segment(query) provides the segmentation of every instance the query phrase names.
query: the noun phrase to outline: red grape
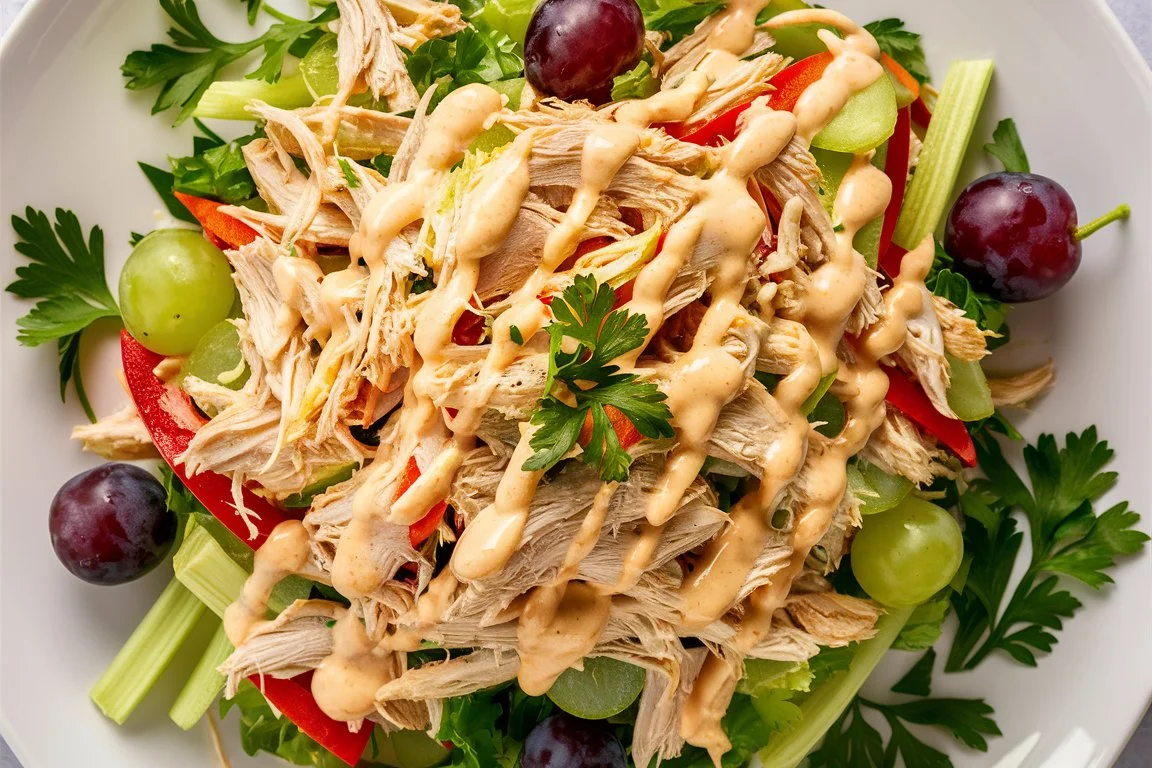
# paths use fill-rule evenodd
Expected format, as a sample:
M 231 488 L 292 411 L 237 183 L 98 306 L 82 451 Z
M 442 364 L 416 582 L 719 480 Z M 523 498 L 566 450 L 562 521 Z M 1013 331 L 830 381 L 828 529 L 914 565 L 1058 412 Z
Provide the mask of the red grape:
M 565 714 L 556 714 L 536 725 L 526 738 L 520 762 L 521 768 L 628 768 L 623 746 L 604 722 L 585 720 Z
M 1075 235 L 1078 221 L 1076 208 L 1067 191 L 1059 183 L 1040 175 L 1021 173 L 994 173 L 975 181 L 962 192 L 951 212 L 946 226 L 945 249 L 955 262 L 955 268 L 972 282 L 975 287 L 1002 301 L 1015 302 L 1035 301 L 1049 296 L 1069 281 L 1081 262 L 1082 245 Z
M 81 580 L 100 585 L 121 584 L 141 577 L 161 562 L 171 547 L 176 533 L 176 518 L 167 508 L 165 488 L 146 470 L 127 464 L 110 463 L 77 475 L 63 485 L 52 501 L 49 517 L 49 528 L 54 551 L 64 566 Z
M 613 79 L 637 65 L 643 52 L 645 28 L 641 11 L 635 0 L 545 0 L 536 9 L 529 24 L 525 41 L 525 72 L 530 83 L 538 91 L 568 100 L 586 99 L 598 104 L 610 101 Z

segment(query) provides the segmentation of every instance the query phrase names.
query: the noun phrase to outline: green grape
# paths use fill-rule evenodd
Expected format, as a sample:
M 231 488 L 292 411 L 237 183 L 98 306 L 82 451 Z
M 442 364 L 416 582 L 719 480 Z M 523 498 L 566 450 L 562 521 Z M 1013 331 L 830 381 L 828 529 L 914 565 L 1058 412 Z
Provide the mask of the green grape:
M 894 133 L 897 116 L 897 100 L 896 93 L 889 78 L 883 76 L 874 83 L 852 97 L 838 115 L 812 140 L 812 145 L 824 149 L 846 153 L 860 153 L 880 146 Z
M 643 668 L 607 657 L 584 658 L 583 670 L 569 669 L 563 672 L 546 694 L 562 710 L 581 718 L 597 720 L 608 718 L 621 712 L 631 705 L 642 691 L 645 681 L 645 673 Z
M 402 768 L 429 768 L 441 764 L 450 752 L 443 745 L 430 737 L 425 732 L 404 730 L 394 732 L 388 737 L 396 757 L 396 765 Z
M 240 390 L 249 379 L 250 371 L 241 351 L 239 333 L 233 324 L 225 320 L 210 328 L 200 339 L 182 366 L 181 373 L 183 377 L 192 376 L 213 384 L 218 384 L 234 390 Z
M 848 483 L 849 489 L 861 503 L 861 515 L 871 515 L 889 510 L 901 503 L 912 490 L 913 484 L 905 478 L 890 474 L 863 460 L 859 460 L 848 467 Z
M 959 525 L 947 511 L 917 497 L 910 497 L 898 506 L 888 511 L 867 517 L 852 544 L 851 557 L 852 571 L 860 585 L 872 598 L 885 605 L 896 607 L 914 606 L 926 600 L 948 584 L 959 568 L 963 557 L 963 541 Z
M 152 232 L 137 244 L 121 272 L 119 283 L 119 298 L 125 325 L 134 338 L 151 351 L 165 355 L 188 355 L 206 331 L 229 316 L 235 294 L 230 267 L 223 253 L 194 230 L 166 229 Z

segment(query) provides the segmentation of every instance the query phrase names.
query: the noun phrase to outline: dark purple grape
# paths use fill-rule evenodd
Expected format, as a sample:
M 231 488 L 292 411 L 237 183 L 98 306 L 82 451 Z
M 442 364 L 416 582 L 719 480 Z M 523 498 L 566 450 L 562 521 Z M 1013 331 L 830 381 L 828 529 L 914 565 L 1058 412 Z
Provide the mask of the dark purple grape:
M 585 720 L 565 714 L 556 714 L 542 721 L 528 734 L 521 757 L 520 768 L 628 768 L 623 746 L 605 723 L 598 721 Z
M 586 99 L 600 105 L 610 100 L 613 79 L 637 65 L 643 52 L 645 28 L 641 11 L 635 0 L 545 0 L 535 10 L 528 27 L 525 42 L 525 71 L 528 80 L 537 91 L 567 100 Z
M 170 550 L 176 531 L 176 518 L 167 508 L 165 488 L 146 470 L 127 464 L 110 463 L 77 475 L 63 485 L 52 501 L 49 518 L 49 529 L 53 548 L 60 561 L 70 572 L 87 582 L 100 585 L 121 584 L 141 577 L 157 565 Z
M 955 261 L 956 270 L 968 277 L 975 287 L 1002 301 L 1015 302 L 1035 301 L 1049 296 L 1069 281 L 1079 266 L 1083 248 L 1075 235 L 1078 221 L 1077 210 L 1067 191 L 1052 179 L 1033 174 L 1017 173 L 994 173 L 977 180 L 964 190 L 953 207 L 947 222 L 945 248 Z

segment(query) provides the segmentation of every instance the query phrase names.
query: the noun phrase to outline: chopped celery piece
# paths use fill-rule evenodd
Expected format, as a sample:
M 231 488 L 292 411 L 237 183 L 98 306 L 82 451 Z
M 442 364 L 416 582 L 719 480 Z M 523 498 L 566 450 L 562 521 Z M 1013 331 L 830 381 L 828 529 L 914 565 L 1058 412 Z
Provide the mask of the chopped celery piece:
M 926 237 L 934 233 L 950 200 L 966 152 L 991 81 L 994 65 L 991 60 L 955 62 L 950 68 L 932 117 L 894 236 L 894 243 L 908 250 L 915 248 Z
M 841 111 L 812 141 L 812 145 L 827 150 L 855 154 L 876 148 L 892 136 L 897 120 L 897 96 L 889 78 L 882 76 L 871 85 L 853 96 Z
M 783 56 L 798 60 L 825 52 L 827 47 L 817 34 L 820 29 L 833 29 L 827 25 L 813 24 L 797 24 L 772 30 L 773 44 L 770 50 Z M 758 16 L 757 21 L 762 22 L 786 12 L 811 8 L 812 6 L 801 0 L 775 0 Z
M 207 647 L 169 712 L 170 719 L 184 730 L 189 730 L 198 722 L 216 699 L 225 684 L 225 678 L 216 670 L 232 652 L 233 647 L 226 634 L 222 623 L 218 623 L 215 631 Z
M 807 662 L 798 662 L 747 658 L 744 663 L 745 676 L 737 684 L 737 692 L 753 696 L 780 689 L 805 692 L 809 691 L 814 675 Z
M 247 105 L 256 99 L 282 109 L 293 109 L 310 106 L 315 102 L 303 76 L 298 73 L 292 76 L 282 77 L 277 83 L 270 83 L 260 80 L 217 81 L 212 83 L 201 98 L 193 113 L 194 117 L 239 120 L 250 120 L 254 117 L 247 110 Z
M 202 527 L 190 520 L 186 538 L 174 558 L 175 577 L 207 607 L 219 616 L 223 616 L 225 609 L 237 598 L 248 576 L 248 572 L 229 557 L 211 535 Z
M 615 288 L 619 288 L 635 278 L 656 253 L 661 233 L 658 225 L 628 238 L 610 243 L 601 248 L 589 252 L 578 258 L 570 270 L 573 274 L 592 275 L 599 283 L 606 283 Z
M 811 414 L 817 407 L 827 392 L 835 381 L 837 373 L 833 372 L 822 377 L 817 387 L 802 405 L 802 413 L 807 416 Z
M 840 716 L 896 639 L 912 612 L 912 608 L 892 609 L 877 622 L 875 636 L 859 645 L 847 671 L 843 672 L 827 681 L 799 703 L 802 716 L 791 730 L 775 734 L 769 743 L 759 754 L 763 764 L 775 768 L 792 768 L 800 763 L 819 742 L 829 728 Z
M 321 37 L 308 51 L 300 63 L 299 72 L 312 95 L 317 98 L 334 94 L 338 91 L 339 75 L 337 61 L 337 36 L 330 33 Z
M 355 463 L 345 463 L 326 468 L 310 483 L 299 493 L 292 495 L 283 500 L 284 506 L 290 508 L 309 508 L 315 498 L 332 486 L 350 479 L 359 465 Z
M 90 697 L 106 716 L 119 724 L 124 723 L 155 683 L 203 614 L 205 607 L 180 581 L 173 579 L 161 594 L 105 672 L 90 691 Z
M 508 127 L 498 124 L 482 132 L 470 145 L 469 150 L 479 152 L 489 152 L 510 143 L 515 139 L 515 135 Z
M 227 607 L 236 600 L 249 574 L 248 570 L 235 562 L 213 536 L 194 519 L 190 519 L 185 539 L 174 559 L 176 578 L 200 599 L 215 614 L 222 617 Z M 306 598 L 311 590 L 311 582 L 301 577 L 289 576 L 276 586 L 269 601 L 269 609 L 273 614 L 278 613 L 296 600 Z
M 947 402 L 957 416 L 964 422 L 978 421 L 992 416 L 995 408 L 987 380 L 979 362 L 958 360 L 950 355 L 946 355 L 950 368 L 950 385 L 947 391 Z

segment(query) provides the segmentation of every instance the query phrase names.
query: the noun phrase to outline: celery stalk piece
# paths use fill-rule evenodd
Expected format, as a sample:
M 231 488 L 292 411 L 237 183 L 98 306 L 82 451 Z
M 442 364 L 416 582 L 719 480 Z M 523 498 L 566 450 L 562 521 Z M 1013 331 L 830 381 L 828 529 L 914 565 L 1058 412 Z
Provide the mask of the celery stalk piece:
M 792 730 L 774 735 L 771 741 L 759 754 L 764 766 L 775 768 L 792 768 L 800 763 L 820 741 L 826 732 L 841 715 L 898 636 L 912 613 L 912 608 L 892 609 L 878 621 L 876 635 L 859 646 L 848 670 L 824 683 L 799 704 L 803 715 Z
M 226 609 L 239 595 L 248 575 L 247 571 L 230 558 L 216 540 L 203 528 L 190 519 L 188 532 L 183 543 L 174 558 L 173 562 L 177 579 L 206 606 L 218 616 L 222 617 Z
M 234 649 L 226 634 L 222 622 L 217 627 L 207 647 L 169 712 L 170 719 L 184 730 L 189 730 L 199 721 L 221 692 L 225 683 L 225 678 L 216 670 L 228 657 Z
M 926 237 L 935 232 L 949 202 L 992 77 L 994 66 L 991 60 L 955 62 L 950 68 L 934 112 L 893 239 L 896 244 L 908 250 L 915 248 Z
M 292 76 L 282 77 L 277 83 L 269 83 L 262 80 L 248 79 L 232 81 L 217 81 L 212 83 L 203 95 L 192 114 L 196 117 L 238 120 L 250 120 L 254 117 L 245 108 L 255 99 L 283 109 L 292 109 L 310 106 L 315 102 L 302 75 L 298 73 Z
M 106 716 L 119 724 L 124 723 L 158 679 L 203 614 L 205 607 L 180 581 L 173 579 L 162 593 L 105 672 L 90 691 L 90 697 Z

